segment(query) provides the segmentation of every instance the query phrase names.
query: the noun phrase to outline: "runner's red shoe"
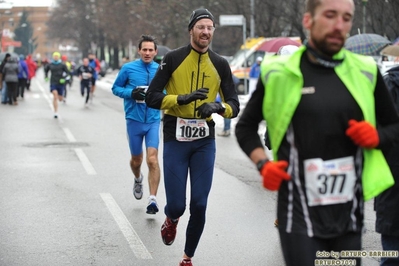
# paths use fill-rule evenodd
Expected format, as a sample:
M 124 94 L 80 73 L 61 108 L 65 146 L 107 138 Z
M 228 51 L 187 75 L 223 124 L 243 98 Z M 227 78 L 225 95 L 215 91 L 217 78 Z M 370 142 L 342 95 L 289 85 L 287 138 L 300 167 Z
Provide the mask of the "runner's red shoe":
M 176 222 L 173 222 L 170 218 L 166 217 L 165 221 L 162 226 L 161 229 L 161 234 L 163 242 L 166 245 L 172 245 L 175 239 L 176 235 L 176 228 L 178 223 L 178 219 Z
M 191 263 L 191 259 L 183 259 L 179 264 L 179 266 L 193 266 L 192 261 Z

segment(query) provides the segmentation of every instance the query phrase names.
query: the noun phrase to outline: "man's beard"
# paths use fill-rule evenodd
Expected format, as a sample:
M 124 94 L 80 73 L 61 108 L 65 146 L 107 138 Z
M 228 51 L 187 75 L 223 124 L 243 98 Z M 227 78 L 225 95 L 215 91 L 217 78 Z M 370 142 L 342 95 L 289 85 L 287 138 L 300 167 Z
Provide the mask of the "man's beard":
M 317 40 L 313 38 L 312 37 L 312 41 L 315 49 L 325 55 L 331 57 L 337 53 L 342 49 L 343 45 L 338 46 L 336 45 L 332 45 L 327 42 L 326 39 Z
M 199 35 L 198 38 L 199 39 L 194 39 L 194 42 L 199 48 L 204 49 L 208 47 L 209 47 L 210 41 L 210 39 L 207 40 L 209 41 L 205 44 L 203 44 L 203 41 L 202 43 Z

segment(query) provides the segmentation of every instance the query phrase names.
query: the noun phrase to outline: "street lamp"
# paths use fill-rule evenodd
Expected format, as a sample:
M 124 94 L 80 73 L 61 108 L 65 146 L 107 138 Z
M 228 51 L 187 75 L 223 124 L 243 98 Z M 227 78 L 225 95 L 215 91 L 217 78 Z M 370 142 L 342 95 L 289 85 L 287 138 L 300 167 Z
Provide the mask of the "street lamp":
M 29 39 L 28 44 L 28 54 L 32 54 L 33 53 L 32 40 L 33 39 Z
M 366 32 L 366 5 L 368 1 L 369 0 L 362 0 L 363 6 L 363 34 L 367 33 Z

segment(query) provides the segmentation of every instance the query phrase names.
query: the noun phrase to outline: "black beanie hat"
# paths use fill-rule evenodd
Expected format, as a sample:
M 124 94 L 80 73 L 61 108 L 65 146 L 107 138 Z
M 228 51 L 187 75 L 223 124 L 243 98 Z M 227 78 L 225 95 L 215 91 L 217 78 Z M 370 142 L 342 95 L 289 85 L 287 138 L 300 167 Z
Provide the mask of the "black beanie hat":
M 212 15 L 207 9 L 201 8 L 193 11 L 190 17 L 189 22 L 188 29 L 189 31 L 192 29 L 196 22 L 200 20 L 205 18 L 210 19 L 213 21 L 213 26 L 215 26 L 214 19 L 213 15 Z

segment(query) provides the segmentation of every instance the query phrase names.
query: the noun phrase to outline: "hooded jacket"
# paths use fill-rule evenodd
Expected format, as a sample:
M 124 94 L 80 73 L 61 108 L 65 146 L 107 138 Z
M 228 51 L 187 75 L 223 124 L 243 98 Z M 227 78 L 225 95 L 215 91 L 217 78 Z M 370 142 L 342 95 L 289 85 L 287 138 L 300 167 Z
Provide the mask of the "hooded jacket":
M 20 70 L 18 74 L 18 79 L 28 79 L 29 75 L 29 72 L 27 64 L 24 59 L 20 58 L 19 62 Z
M 28 55 L 26 59 L 26 63 L 28 68 L 28 72 L 29 76 L 28 75 L 28 80 L 32 79 L 35 75 L 37 67 L 37 65 L 33 60 L 31 56 L 32 55 Z
M 10 58 L 4 66 L 2 71 L 5 83 L 6 82 L 18 82 L 19 65 L 18 64 L 17 60 L 14 58 Z

